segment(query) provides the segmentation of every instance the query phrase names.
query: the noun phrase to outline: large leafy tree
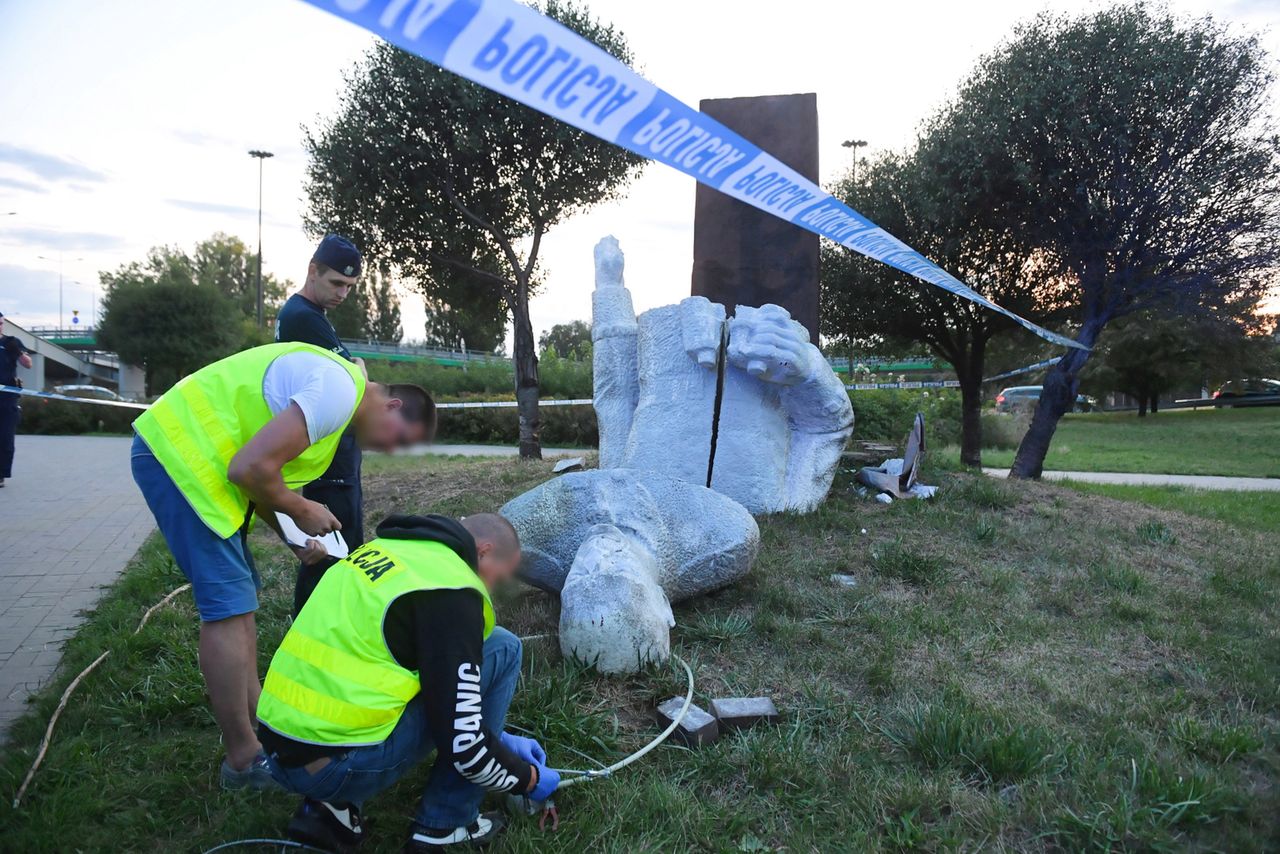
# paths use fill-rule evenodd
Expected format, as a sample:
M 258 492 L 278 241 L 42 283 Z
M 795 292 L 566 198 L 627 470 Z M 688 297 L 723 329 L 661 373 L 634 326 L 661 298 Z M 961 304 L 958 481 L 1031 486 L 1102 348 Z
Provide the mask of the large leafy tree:
M 257 293 L 257 257 L 240 238 L 217 232 L 210 238 L 199 243 L 188 257 L 196 284 L 217 289 L 232 300 L 243 315 L 256 317 Z M 264 305 L 269 309 L 279 306 L 285 297 L 287 285 L 270 274 L 263 274 Z
M 550 349 L 560 358 L 585 360 L 589 361 L 592 353 L 591 324 L 580 319 L 566 323 L 554 325 L 539 337 L 539 351 L 544 352 Z
M 118 354 L 122 361 L 145 368 L 149 394 L 162 393 L 185 375 L 240 349 L 244 342 L 244 321 L 234 302 L 217 288 L 195 285 L 184 254 L 154 249 L 145 264 L 134 263 L 101 275 L 105 286 L 99 332 L 99 343 Z
M 947 180 L 954 160 L 964 156 L 966 140 L 953 138 L 947 121 L 934 121 L 909 153 L 883 155 L 837 183 L 833 193 L 974 287 L 1016 313 L 1044 323 L 1063 308 L 1061 288 L 1055 286 L 1041 257 L 1019 232 L 991 225 L 973 199 L 980 188 Z M 962 462 L 973 467 L 981 465 L 981 424 L 982 384 L 989 344 L 995 336 L 1020 328 L 1011 321 L 881 264 L 828 243 L 822 262 L 824 328 L 829 337 L 852 350 L 899 355 L 924 348 L 953 365 L 960 386 L 962 401 Z
M 418 284 L 431 299 L 433 286 L 456 283 L 458 274 L 489 284 L 492 289 L 476 289 L 476 301 L 459 299 L 455 292 L 441 302 L 450 308 L 477 313 L 477 300 L 492 304 L 498 294 L 512 317 L 521 456 L 539 457 L 538 366 L 529 309 L 543 237 L 558 221 L 593 204 L 616 196 L 643 162 L 639 158 L 536 111 L 491 92 L 387 44 L 379 42 L 349 79 L 337 115 L 306 134 L 305 144 L 310 156 L 308 225 L 316 231 L 334 229 L 350 234 L 369 252 L 411 272 L 423 271 Z M 625 62 L 633 61 L 621 32 L 594 19 L 586 9 L 557 0 L 547 0 L 542 10 Z
M 1035 244 L 1074 293 L 1076 340 L 1092 349 L 1112 321 L 1145 311 L 1220 317 L 1234 304 L 1262 293 L 1280 261 L 1280 142 L 1267 106 L 1273 80 L 1268 59 L 1255 38 L 1238 35 L 1209 18 L 1183 21 L 1160 7 L 1122 5 L 1073 19 L 1045 13 L 1020 28 L 1009 42 L 984 60 L 961 88 L 948 120 L 968 143 L 970 155 L 959 161 L 954 179 L 978 185 L 988 216 Z M 1038 477 L 1059 418 L 1071 408 L 1089 351 L 1072 349 L 1046 375 L 1043 394 L 1013 463 L 1013 476 Z
M 460 348 L 491 353 L 501 352 L 505 340 L 509 314 L 503 289 L 490 277 L 476 275 L 466 270 L 439 272 L 418 286 L 426 308 L 425 341 L 430 345 L 445 348 Z M 495 261 L 488 269 L 501 271 L 501 264 Z

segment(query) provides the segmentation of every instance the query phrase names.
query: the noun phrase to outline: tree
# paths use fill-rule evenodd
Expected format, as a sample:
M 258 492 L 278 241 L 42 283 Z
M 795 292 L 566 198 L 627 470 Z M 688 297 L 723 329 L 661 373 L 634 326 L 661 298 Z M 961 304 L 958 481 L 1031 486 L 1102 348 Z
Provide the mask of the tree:
M 426 314 L 424 331 L 426 344 L 443 348 L 458 348 L 492 353 L 501 352 L 506 335 L 508 310 L 503 291 L 491 278 L 476 276 L 465 270 L 444 270 L 419 282 L 418 289 L 423 297 Z M 495 261 L 490 269 L 501 270 L 500 265 Z
M 307 133 L 304 142 L 310 156 L 308 227 L 318 232 L 330 228 L 350 234 L 363 248 L 405 270 L 426 272 L 419 280 L 424 289 L 453 282 L 460 272 L 492 284 L 509 310 L 514 330 L 515 389 L 520 423 L 520 452 L 523 457 L 539 457 L 538 364 L 529 312 L 542 239 L 550 228 L 571 214 L 618 195 L 643 162 L 638 157 L 443 70 L 385 43 L 378 43 L 351 76 L 334 119 Z M 546 0 L 542 10 L 628 64 L 633 59 L 621 32 L 592 18 L 585 9 L 559 0 Z M 439 301 L 456 309 L 461 303 L 452 296 Z
M 554 325 L 539 337 L 538 348 L 541 353 L 551 349 L 559 358 L 586 360 L 590 359 L 592 351 L 591 326 L 587 321 L 576 320 L 568 323 Z
M 403 336 L 399 297 L 395 289 L 394 282 L 389 269 L 384 265 L 373 268 L 366 276 L 360 289 L 364 297 L 365 307 L 365 325 L 367 337 L 375 341 L 399 343 Z
M 971 201 L 979 193 L 979 185 L 951 179 L 967 141 L 951 136 L 954 127 L 942 118 L 934 120 L 909 154 L 884 154 L 837 183 L 834 194 L 1004 307 L 1043 324 L 1062 308 L 1059 292 L 1048 279 L 1046 265 L 1018 231 L 997 228 L 984 221 L 982 209 Z M 981 466 L 981 405 L 987 346 L 994 336 L 1021 328 L 1005 317 L 922 283 L 892 268 L 828 243 L 822 261 L 824 332 L 851 349 L 900 355 L 922 345 L 952 365 L 960 385 L 962 404 L 961 460 L 966 466 Z
M 102 346 L 117 353 L 122 362 L 141 366 L 146 370 L 148 393 L 162 393 L 184 376 L 239 349 L 242 342 L 241 320 L 234 304 L 218 290 L 193 284 L 182 269 L 172 269 L 155 278 L 137 274 L 138 265 L 134 264 L 108 275 L 112 280 L 103 298 L 99 337 Z
M 1074 292 L 1076 340 L 1092 349 L 1110 322 L 1144 311 L 1220 318 L 1230 304 L 1258 296 L 1280 262 L 1280 141 L 1267 108 L 1272 80 L 1267 57 L 1255 38 L 1236 35 L 1210 18 L 1184 22 L 1166 11 L 1139 4 L 1112 8 L 1073 19 L 1045 13 L 1019 29 L 1012 40 L 984 60 L 960 90 L 951 116 L 975 155 L 969 162 L 983 182 L 985 205 L 993 220 L 1024 233 Z M 1090 350 L 1071 349 L 1046 375 L 1043 392 L 1010 472 L 1014 477 L 1038 477 L 1059 418 L 1071 409 Z
M 257 258 L 239 238 L 219 232 L 197 244 L 189 259 L 196 285 L 218 289 L 227 296 L 245 316 L 256 317 L 257 295 Z M 263 274 L 264 306 L 269 310 L 280 305 L 285 297 L 288 284 L 280 281 L 270 274 Z
M 1258 316 L 1252 312 L 1238 320 L 1168 315 L 1148 312 L 1127 317 L 1115 323 L 1101 343 L 1082 379 L 1084 385 L 1098 391 L 1122 391 L 1138 400 L 1138 417 L 1157 412 L 1159 396 L 1180 386 L 1211 387 L 1230 379 L 1269 373 L 1274 367 L 1274 343 L 1257 326 Z

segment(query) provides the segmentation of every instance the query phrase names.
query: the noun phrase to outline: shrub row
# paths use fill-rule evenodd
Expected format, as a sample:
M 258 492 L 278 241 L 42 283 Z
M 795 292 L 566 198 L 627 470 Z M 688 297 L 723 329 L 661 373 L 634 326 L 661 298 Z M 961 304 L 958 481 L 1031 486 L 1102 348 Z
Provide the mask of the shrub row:
M 27 399 L 22 403 L 22 413 L 18 431 L 25 434 L 56 435 L 75 435 L 98 432 L 128 434 L 131 430 L 131 423 L 140 415 L 140 410 L 86 403 L 73 403 L 55 400 Z

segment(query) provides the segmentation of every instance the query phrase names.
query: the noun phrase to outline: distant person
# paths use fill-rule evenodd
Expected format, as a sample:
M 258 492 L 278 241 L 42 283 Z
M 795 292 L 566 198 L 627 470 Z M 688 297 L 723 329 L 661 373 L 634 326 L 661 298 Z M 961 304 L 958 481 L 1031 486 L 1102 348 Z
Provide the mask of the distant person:
M 500 813 L 478 813 L 485 791 L 527 794 L 534 800 L 546 800 L 556 789 L 560 780 L 537 741 L 505 732 L 504 721 L 520 676 L 521 641 L 497 624 L 490 591 L 512 578 L 521 558 L 520 540 L 512 524 L 498 514 L 482 513 L 456 520 L 442 516 L 390 516 L 377 527 L 377 538 L 329 570 L 286 635 L 268 670 L 258 710 L 259 733 L 275 781 L 303 798 L 287 830 L 292 839 L 328 851 L 353 851 L 367 836 L 359 813 L 366 800 L 389 788 L 436 752 L 403 852 L 425 852 L 486 845 L 503 829 Z
M 6 479 L 12 478 L 12 464 L 15 452 L 15 436 L 21 413 L 20 395 L 12 393 L 0 393 L 0 488 L 4 487 Z M 16 336 L 4 335 L 4 315 L 0 312 L 0 385 L 21 386 L 17 373 L 17 367 L 31 368 L 33 363 L 26 348 Z
M 180 569 L 188 577 L 201 621 L 199 659 L 215 719 L 221 729 L 226 755 L 220 774 L 223 788 L 270 788 L 273 784 L 253 728 L 261 687 L 258 680 L 255 617 L 259 581 L 246 536 L 254 513 L 280 534 L 275 512 L 287 514 L 306 535 L 318 537 L 342 528 L 329 509 L 292 491 L 320 476 L 329 466 L 343 433 L 352 425 L 359 446 L 386 451 L 426 440 L 435 433 L 435 406 L 427 392 L 416 386 L 369 383 L 359 368 L 331 352 L 299 342 L 255 347 L 204 367 L 178 382 L 133 423 L 132 473 Z
M 288 299 L 277 316 L 275 336 L 277 342 L 301 342 L 324 348 L 363 368 L 363 361 L 353 357 L 341 341 L 325 312 L 339 306 L 357 284 L 362 269 L 362 257 L 355 245 L 346 237 L 330 233 L 321 241 L 314 253 L 302 289 Z M 350 428 L 342 436 L 330 467 L 317 479 L 303 488 L 304 497 L 327 506 L 341 524 L 341 535 L 352 551 L 364 542 L 361 472 L 362 453 Z M 294 596 L 294 616 L 298 614 L 326 570 L 335 562 L 317 542 L 301 552 Z

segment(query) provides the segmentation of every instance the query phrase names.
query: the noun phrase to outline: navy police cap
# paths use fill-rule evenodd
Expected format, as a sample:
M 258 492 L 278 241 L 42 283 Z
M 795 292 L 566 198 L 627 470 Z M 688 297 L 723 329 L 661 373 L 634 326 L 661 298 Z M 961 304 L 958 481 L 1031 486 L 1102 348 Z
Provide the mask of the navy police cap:
M 352 241 L 345 237 L 337 234 L 328 234 L 322 239 L 313 256 L 312 261 L 326 266 L 335 270 L 342 275 L 352 277 L 359 276 L 361 269 L 361 254 Z

